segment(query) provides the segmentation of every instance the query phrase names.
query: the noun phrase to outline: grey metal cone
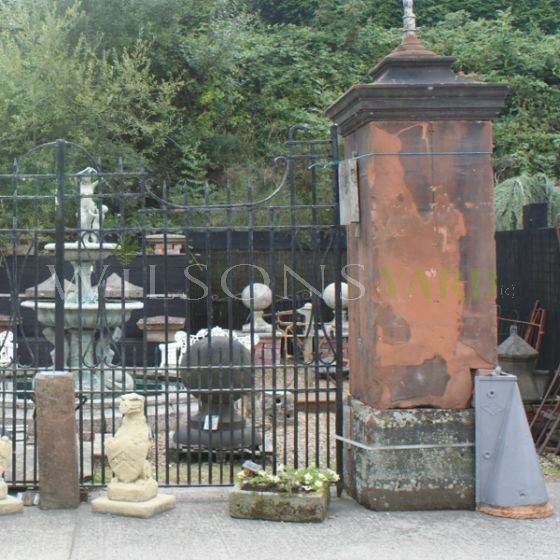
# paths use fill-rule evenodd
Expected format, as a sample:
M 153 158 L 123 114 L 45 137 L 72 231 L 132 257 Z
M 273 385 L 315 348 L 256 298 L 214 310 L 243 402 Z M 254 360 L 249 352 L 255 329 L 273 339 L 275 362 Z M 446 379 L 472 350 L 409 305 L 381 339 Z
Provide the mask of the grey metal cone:
M 478 506 L 489 506 L 498 515 L 506 515 L 508 507 L 519 511 L 536 506 L 548 505 L 548 495 L 527 421 L 516 377 L 508 374 L 480 376 L 475 377 L 475 419 L 476 501 Z M 544 515 L 531 515 L 538 518 Z M 511 515 L 516 518 L 522 515 Z

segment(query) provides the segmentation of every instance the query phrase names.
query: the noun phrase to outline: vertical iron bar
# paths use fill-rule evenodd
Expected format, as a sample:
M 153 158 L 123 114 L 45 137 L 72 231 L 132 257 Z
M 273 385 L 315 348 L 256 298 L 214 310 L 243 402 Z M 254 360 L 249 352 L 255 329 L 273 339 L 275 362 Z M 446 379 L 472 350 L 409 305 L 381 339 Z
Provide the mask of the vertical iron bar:
M 336 374 L 336 410 L 335 423 L 337 435 L 343 435 L 343 380 L 342 359 L 343 355 L 341 290 L 342 270 L 341 240 L 340 215 L 339 185 L 338 172 L 338 127 L 334 125 L 330 127 L 331 147 L 331 161 L 335 162 L 332 168 L 333 195 L 335 203 L 333 213 L 335 240 L 335 329 L 336 358 L 335 362 Z M 343 449 L 342 442 L 337 439 L 336 444 L 336 469 L 340 478 L 337 484 L 337 495 L 341 495 L 343 488 Z
M 55 371 L 63 371 L 65 366 L 64 361 L 64 348 L 65 344 L 64 335 L 64 263 L 65 259 L 64 248 L 64 189 L 65 141 L 57 139 L 56 144 L 55 164 L 56 182 L 55 213 L 55 289 Z

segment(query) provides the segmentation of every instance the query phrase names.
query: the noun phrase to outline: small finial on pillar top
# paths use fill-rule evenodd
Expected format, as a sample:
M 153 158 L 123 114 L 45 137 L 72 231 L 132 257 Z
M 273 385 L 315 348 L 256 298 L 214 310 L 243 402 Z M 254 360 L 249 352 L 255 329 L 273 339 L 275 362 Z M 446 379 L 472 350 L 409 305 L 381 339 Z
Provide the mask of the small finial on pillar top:
M 416 17 L 414 13 L 413 0 L 403 0 L 404 13 L 403 17 L 404 39 L 408 37 L 416 37 Z

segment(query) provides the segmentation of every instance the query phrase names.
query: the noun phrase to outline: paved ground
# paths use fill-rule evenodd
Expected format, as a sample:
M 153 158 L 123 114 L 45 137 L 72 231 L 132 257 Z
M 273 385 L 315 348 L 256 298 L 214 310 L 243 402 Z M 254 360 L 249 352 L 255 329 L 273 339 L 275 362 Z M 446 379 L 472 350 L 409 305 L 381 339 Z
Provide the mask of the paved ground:
M 493 560 L 536 559 L 560 559 L 560 518 L 558 514 L 546 520 L 520 521 L 495 518 L 473 512 L 413 512 L 383 513 L 366 510 L 348 498 L 332 499 L 328 520 L 320 524 L 294 524 L 230 519 L 226 510 L 227 489 L 174 490 L 178 500 L 177 509 L 150 520 L 123 518 L 91 513 L 89 505 L 84 503 L 77 511 L 42 511 L 35 507 L 25 508 L 23 514 L 0 518 L 0 559 L 5 560 L 189 560 L 193 559 L 226 560 L 386 560 L 414 559 L 423 560 L 455 560 L 484 558 Z M 549 484 L 550 495 L 556 511 L 560 513 L 560 483 Z

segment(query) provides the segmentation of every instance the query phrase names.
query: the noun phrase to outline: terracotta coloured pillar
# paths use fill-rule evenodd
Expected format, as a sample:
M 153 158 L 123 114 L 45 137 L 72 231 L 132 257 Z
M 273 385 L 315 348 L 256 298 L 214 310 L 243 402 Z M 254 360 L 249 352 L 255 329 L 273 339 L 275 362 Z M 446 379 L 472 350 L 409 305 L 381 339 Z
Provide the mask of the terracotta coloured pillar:
M 367 447 L 389 442 L 445 446 L 445 441 L 468 443 L 472 429 L 469 413 L 450 414 L 449 410 L 470 407 L 473 369 L 494 367 L 496 360 L 495 262 L 491 119 L 500 111 L 507 90 L 505 85 L 474 82 L 460 77 L 451 70 L 453 58 L 437 56 L 420 45 L 414 35 L 406 35 L 403 44 L 371 70 L 372 84 L 353 86 L 327 110 L 344 137 L 345 157 L 358 161 L 360 221 L 348 227 L 348 261 L 350 274 L 366 288 L 363 297 L 349 301 L 349 338 L 351 407 L 347 447 L 348 468 L 353 471 L 363 452 L 378 470 L 380 453 L 355 446 L 356 440 Z M 404 427 L 402 416 L 365 417 L 377 409 L 399 409 L 416 407 L 444 409 L 450 424 L 460 423 L 457 435 L 445 440 L 446 429 L 432 438 L 426 424 L 432 423 L 425 409 L 420 416 L 408 415 L 410 431 L 390 432 L 397 426 Z M 367 506 L 390 509 L 393 504 L 385 489 L 381 501 L 364 473 L 365 480 L 350 480 L 350 491 Z M 424 500 L 414 488 L 407 494 L 417 496 L 408 505 L 397 499 L 395 507 L 447 507 L 446 496 Z M 433 480 L 424 468 L 417 474 L 437 486 L 450 481 Z M 358 297 L 359 290 L 351 285 L 349 298 Z M 448 461 L 450 457 L 434 456 L 433 461 Z

